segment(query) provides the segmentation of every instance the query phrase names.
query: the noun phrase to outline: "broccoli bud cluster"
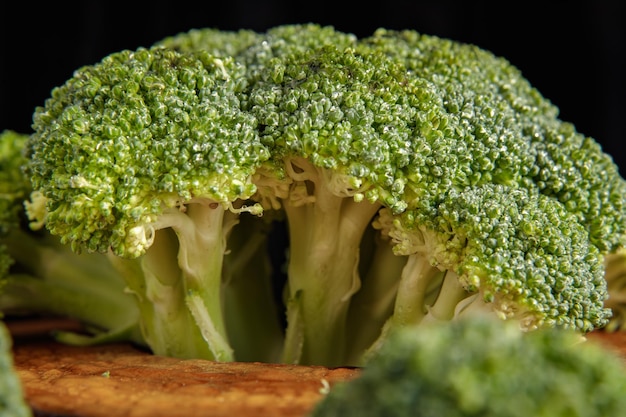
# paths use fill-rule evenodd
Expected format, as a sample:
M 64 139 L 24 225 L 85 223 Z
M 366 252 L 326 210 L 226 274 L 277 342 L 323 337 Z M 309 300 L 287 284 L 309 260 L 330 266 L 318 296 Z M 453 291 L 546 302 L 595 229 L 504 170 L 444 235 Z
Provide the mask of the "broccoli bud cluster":
M 603 259 L 623 246 L 626 229 L 626 184 L 609 155 L 593 140 L 558 118 L 558 108 L 540 94 L 508 61 L 478 47 L 411 31 L 379 30 L 364 39 L 316 24 L 282 25 L 263 32 L 198 29 L 168 37 L 147 48 L 119 51 L 79 70 L 34 111 L 33 130 L 25 144 L 23 171 L 32 188 L 30 222 L 80 254 L 98 255 L 108 261 L 134 297 L 143 340 L 156 353 L 173 356 L 328 365 L 359 364 L 397 328 L 436 321 L 449 321 L 476 311 L 515 321 L 525 330 L 556 326 L 585 332 L 605 326 L 611 318 Z

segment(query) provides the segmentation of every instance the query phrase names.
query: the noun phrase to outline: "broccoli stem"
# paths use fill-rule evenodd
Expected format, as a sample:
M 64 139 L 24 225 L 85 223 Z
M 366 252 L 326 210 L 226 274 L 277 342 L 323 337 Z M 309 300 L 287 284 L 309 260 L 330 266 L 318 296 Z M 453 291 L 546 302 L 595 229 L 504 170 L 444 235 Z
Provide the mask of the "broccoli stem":
M 448 270 L 442 270 L 432 265 L 427 256 L 421 253 L 415 253 L 408 256 L 407 262 L 402 271 L 398 286 L 394 309 L 391 316 L 383 326 L 379 336 L 368 348 L 362 356 L 360 361 L 365 361 L 372 353 L 377 351 L 395 329 L 418 325 L 422 323 L 436 321 L 449 321 L 456 317 L 459 304 L 472 297 L 472 293 L 468 292 L 461 284 L 456 273 Z
M 151 348 L 158 354 L 179 357 L 191 357 L 222 361 L 233 361 L 233 353 L 228 343 L 222 311 L 221 293 L 222 265 L 228 230 L 224 229 L 225 208 L 217 203 L 202 200 L 192 202 L 182 209 L 172 208 L 165 211 L 154 225 L 154 242 L 142 257 L 129 260 L 120 260 L 116 262 L 126 280 L 130 290 L 138 296 L 143 322 L 143 330 Z
M 185 306 L 184 294 L 180 280 L 176 281 L 172 284 L 164 284 L 161 279 L 165 274 L 172 273 L 173 268 L 177 268 L 176 258 L 172 261 L 162 246 L 169 246 L 163 242 L 175 239 L 162 236 L 172 232 L 168 230 L 157 231 L 154 243 L 143 257 L 134 259 L 126 259 L 110 253 L 109 258 L 126 281 L 129 291 L 136 296 L 136 300 L 140 313 L 140 322 L 142 333 L 153 354 L 186 358 L 212 358 L 212 355 L 200 333 L 190 312 Z M 180 271 L 175 271 L 174 276 L 180 276 Z
M 344 364 L 346 352 L 346 326 L 350 299 L 361 285 L 358 270 L 361 239 L 379 205 L 365 202 L 358 203 L 351 199 L 330 192 L 321 170 L 301 160 L 291 175 L 294 180 L 292 195 L 301 198 L 306 189 L 306 198 L 296 201 L 287 201 L 284 206 L 289 229 L 290 249 L 288 263 L 288 285 L 289 299 L 287 303 L 287 341 L 284 352 L 284 361 L 297 361 L 303 364 L 315 364 L 333 366 Z M 298 316 L 297 325 L 288 319 Z M 303 333 L 296 337 L 292 332 Z
M 415 254 L 409 256 L 405 267 L 402 272 L 399 285 L 392 319 L 398 325 L 404 326 L 411 324 L 417 324 L 427 315 L 426 298 L 429 293 L 430 284 L 441 277 L 444 272 L 432 266 L 425 256 Z
M 173 226 L 179 241 L 178 263 L 182 272 L 182 281 L 185 294 L 193 298 L 186 301 L 191 310 L 202 333 L 208 343 L 215 360 L 222 361 L 230 361 L 234 360 L 232 349 L 228 345 L 226 329 L 223 314 L 222 291 L 222 277 L 223 261 L 226 250 L 226 238 L 234 223 L 224 222 L 225 214 L 227 209 L 218 204 L 200 202 L 187 205 L 186 221 L 179 226 Z
M 424 320 L 448 321 L 452 319 L 456 316 L 459 303 L 471 295 L 461 283 L 457 274 L 451 271 L 445 271 L 445 275 L 441 286 L 438 291 L 436 299 L 433 304 L 428 307 L 427 313 Z
M 63 332 L 57 333 L 57 338 L 67 343 L 84 345 L 116 340 L 127 340 L 141 345 L 145 344 L 138 325 L 138 312 L 134 301 L 130 295 L 124 293 L 124 284 L 103 254 L 78 254 L 47 235 L 39 236 L 19 230 L 14 231 L 4 239 L 10 254 L 16 261 L 17 269 L 8 276 L 6 285 L 0 295 L 0 308 L 5 312 L 16 312 L 45 313 L 77 319 L 87 326 L 93 334 L 81 335 Z

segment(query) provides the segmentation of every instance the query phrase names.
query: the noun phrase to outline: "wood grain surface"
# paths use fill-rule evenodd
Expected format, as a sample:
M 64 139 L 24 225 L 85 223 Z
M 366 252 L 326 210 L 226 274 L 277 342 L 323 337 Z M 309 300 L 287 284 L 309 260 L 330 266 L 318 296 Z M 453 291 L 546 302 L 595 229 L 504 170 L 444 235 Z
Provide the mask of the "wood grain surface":
M 35 326 L 28 331 L 24 331 L 24 325 L 14 329 L 14 361 L 23 385 L 27 400 L 38 417 L 172 417 L 183 416 L 240 417 L 305 417 L 329 386 L 358 376 L 359 370 L 352 368 L 334 368 L 256 363 L 219 363 L 202 360 L 185 360 L 156 356 L 129 344 L 113 344 L 91 347 L 73 347 L 60 344 L 41 334 L 42 328 Z M 602 344 L 620 355 L 626 360 L 626 333 L 595 332 L 588 335 L 589 342 Z M 33 328 L 37 329 L 36 335 L 31 333 Z

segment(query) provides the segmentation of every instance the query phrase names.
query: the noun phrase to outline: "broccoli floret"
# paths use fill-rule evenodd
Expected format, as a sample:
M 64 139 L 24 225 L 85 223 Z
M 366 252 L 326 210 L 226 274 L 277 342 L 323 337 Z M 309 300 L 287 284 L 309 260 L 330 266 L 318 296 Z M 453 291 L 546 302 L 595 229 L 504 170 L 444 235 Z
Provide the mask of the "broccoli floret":
M 441 93 L 447 113 L 448 131 L 455 129 L 452 135 L 427 140 L 426 164 L 432 163 L 440 171 L 434 174 L 449 178 L 451 186 L 465 186 L 491 182 L 539 189 L 543 193 L 560 201 L 589 231 L 591 242 L 605 254 L 622 245 L 622 236 L 626 229 L 626 185 L 610 155 L 604 153 L 598 142 L 578 132 L 572 124 L 558 119 L 558 109 L 525 79 L 519 70 L 508 61 L 474 45 L 422 34 L 410 30 L 396 31 L 381 29 L 359 43 L 363 48 L 382 51 L 391 57 L 405 63 L 407 70 L 416 76 L 433 83 Z
M 427 416 L 463 417 L 467 416 L 496 417 L 610 417 L 623 415 L 626 404 L 626 375 L 623 360 L 607 348 L 582 339 L 579 334 L 563 329 L 551 328 L 530 332 L 523 332 L 512 322 L 488 319 L 484 316 L 472 316 L 460 320 L 415 328 L 410 326 L 393 333 L 378 353 L 369 360 L 359 376 L 352 380 L 335 384 L 311 412 L 309 417 Z
M 475 46 L 409 31 L 395 32 L 382 29 L 362 40 L 328 26 L 297 24 L 274 27 L 263 33 L 196 29 L 167 38 L 148 48 L 114 53 L 95 64 L 81 68 L 36 111 L 28 149 L 28 173 L 36 192 L 40 223 L 77 253 L 103 254 L 114 264 L 137 300 L 145 340 L 155 353 L 172 356 L 271 361 L 326 365 L 360 364 L 366 352 L 373 354 L 394 328 L 433 321 L 448 321 L 477 310 L 519 323 L 524 330 L 559 327 L 585 332 L 605 325 L 610 315 L 603 269 L 604 257 L 621 247 L 626 230 L 626 184 L 609 155 L 593 140 L 558 118 L 558 109 L 529 84 L 511 63 Z M 285 228 L 286 244 L 275 248 L 274 230 Z M 284 251 L 284 261 L 271 255 Z
M 259 204 L 245 205 L 245 201 L 257 190 L 250 178 L 258 166 L 268 159 L 270 153 L 259 140 L 254 117 L 240 110 L 238 93 L 245 85 L 245 69 L 229 57 L 219 58 L 204 52 L 185 54 L 159 47 L 114 53 L 96 64 L 84 67 L 62 86 L 56 88 L 43 107 L 37 108 L 34 119 L 29 168 L 34 186 L 47 200 L 46 227 L 77 251 L 107 253 L 139 300 L 145 338 L 155 353 L 183 357 L 200 357 L 221 360 L 233 360 L 222 313 L 221 292 L 222 267 L 228 235 L 236 224 L 239 213 L 260 214 Z
M 359 55 L 352 50 L 323 46 L 318 49 L 295 51 L 270 61 L 263 66 L 265 71 L 251 86 L 249 97 L 250 112 L 256 116 L 261 127 L 261 140 L 270 146 L 274 168 L 270 171 L 266 166 L 257 183 L 258 191 L 254 197 L 268 210 L 280 207 L 284 210 L 289 232 L 287 307 L 287 341 L 283 361 L 337 365 L 345 353 L 348 333 L 346 322 L 351 297 L 359 289 L 360 281 L 358 270 L 362 238 L 377 211 L 385 204 L 396 214 L 406 208 L 402 196 L 403 181 L 395 175 L 408 161 L 404 154 L 411 143 L 412 125 L 418 105 L 432 105 L 434 113 L 438 104 L 428 102 L 430 90 L 406 78 L 403 67 L 379 54 Z
M 402 272 L 392 316 L 385 326 L 381 340 L 391 328 L 433 321 L 447 321 L 476 310 L 491 311 L 504 319 L 515 319 L 526 330 L 544 327 L 562 327 L 586 332 L 605 325 L 612 313 L 603 304 L 607 297 L 603 260 L 597 248 L 589 242 L 587 231 L 559 202 L 539 193 L 533 194 L 522 188 L 512 188 L 502 185 L 487 184 L 480 187 L 470 187 L 458 193 L 451 192 L 438 207 L 436 217 L 421 218 L 419 213 L 407 211 L 399 216 L 392 216 L 384 209 L 374 225 L 394 242 L 394 251 L 409 258 Z
M 12 345 L 13 341 L 8 329 L 4 323 L 0 321 L 0 415 L 9 417 L 29 417 L 33 416 L 32 410 L 26 401 L 23 387 L 14 365 L 12 349 Z
M 50 314 L 80 320 L 86 327 L 87 333 L 56 332 L 56 338 L 67 343 L 84 345 L 116 340 L 130 341 L 142 345 L 144 344 L 138 325 L 138 311 L 132 297 L 124 292 L 125 284 L 104 256 L 78 255 L 45 230 L 33 230 L 29 227 L 27 215 L 32 211 L 37 211 L 37 206 L 25 204 L 32 189 L 23 169 L 27 159 L 23 153 L 29 136 L 5 129 L 0 135 L 0 198 L 2 231 L 0 235 L 0 244 L 2 248 L 2 269 L 0 277 L 0 313 L 10 317 L 37 314 Z

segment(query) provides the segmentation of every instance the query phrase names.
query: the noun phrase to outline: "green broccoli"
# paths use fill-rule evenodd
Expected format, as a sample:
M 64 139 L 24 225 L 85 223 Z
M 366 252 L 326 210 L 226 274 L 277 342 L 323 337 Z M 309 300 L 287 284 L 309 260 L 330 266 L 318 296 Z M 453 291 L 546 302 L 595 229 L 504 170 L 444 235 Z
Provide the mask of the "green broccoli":
M 473 45 L 421 34 L 411 31 L 392 31 L 381 29 L 370 37 L 362 40 L 363 47 L 385 52 L 390 57 L 405 63 L 408 71 L 436 85 L 445 101 L 449 127 L 455 127 L 453 138 L 426 138 L 431 156 L 426 155 L 424 163 L 436 164 L 442 172 L 433 173 L 449 177 L 454 185 L 466 186 L 490 182 L 508 185 L 536 188 L 542 193 L 560 201 L 568 211 L 574 213 L 589 232 L 591 242 L 605 254 L 623 245 L 625 201 L 625 183 L 610 155 L 604 153 L 596 141 L 576 131 L 573 125 L 558 119 L 558 108 L 541 95 L 522 75 L 520 71 L 506 60 Z M 460 159 L 459 153 L 465 154 L 465 159 Z
M 564 207 L 555 200 L 538 193 L 533 194 L 522 188 L 512 188 L 502 185 L 487 184 L 481 187 L 470 187 L 459 193 L 449 193 L 448 198 L 439 204 L 436 216 L 421 220 L 409 211 L 394 217 L 384 210 L 376 221 L 378 227 L 395 242 L 394 250 L 400 255 L 408 255 L 407 264 L 402 273 L 392 315 L 384 327 L 381 340 L 385 338 L 391 328 L 431 321 L 446 321 L 473 311 L 489 309 L 504 319 L 516 319 L 524 329 L 555 327 L 575 329 L 586 332 L 606 324 L 610 312 L 602 305 L 607 296 L 602 257 L 597 248 L 589 242 L 588 233 Z
M 124 292 L 124 283 L 105 257 L 87 254 L 81 255 L 77 254 L 45 230 L 32 230 L 28 225 L 28 212 L 38 210 L 32 206 L 24 206 L 32 188 L 23 171 L 26 159 L 23 153 L 29 136 L 5 129 L 0 135 L 0 204 L 0 246 L 3 252 L 0 258 L 3 266 L 0 277 L 0 313 L 10 317 L 28 314 L 52 314 L 80 320 L 86 326 L 87 334 L 57 332 L 56 338 L 67 343 L 78 344 L 90 344 L 116 340 L 129 341 L 144 345 L 138 325 L 138 311 L 132 297 Z
M 396 46 L 392 55 L 384 42 L 376 43 L 370 38 L 341 49 L 322 42 L 318 48 L 292 49 L 264 61 L 263 68 L 253 76 L 247 104 L 261 126 L 262 141 L 269 144 L 278 172 L 267 173 L 255 198 L 268 210 L 280 199 L 290 231 L 288 268 L 287 335 L 284 360 L 337 365 L 333 360 L 356 362 L 380 327 L 370 325 L 385 320 L 370 313 L 373 309 L 386 315 L 395 308 L 390 324 L 417 321 L 427 313 L 445 321 L 457 315 L 468 299 L 478 300 L 502 316 L 520 318 L 526 328 L 554 325 L 587 331 L 605 324 L 610 312 L 601 305 L 607 294 L 602 275 L 602 254 L 616 247 L 625 224 L 624 183 L 611 159 L 590 139 L 584 140 L 567 124 L 557 119 L 554 107 L 529 86 L 512 65 L 487 53 L 476 53 L 474 47 L 453 43 L 455 53 L 434 55 L 421 72 L 416 64 L 401 57 L 402 47 Z M 375 250 L 367 228 L 372 225 L 387 234 L 391 224 L 402 237 L 392 239 L 394 254 L 403 256 L 388 263 L 388 270 L 367 262 L 374 256 L 388 257 L 389 248 L 379 243 Z M 543 152 L 544 141 L 549 143 L 559 141 L 559 147 L 549 146 L 551 157 L 563 164 L 548 170 L 562 173 L 561 182 L 572 179 L 560 195 L 554 190 L 556 181 L 545 177 L 547 158 Z M 448 50 L 449 41 L 426 38 L 423 44 L 411 44 L 412 51 Z M 586 207 L 570 193 L 578 186 L 596 204 Z M 379 303 L 371 303 L 381 289 L 384 294 L 396 291 L 397 297 L 379 297 Z M 496 84 L 504 79 L 519 90 L 509 91 Z M 284 189 L 285 176 L 290 183 L 288 193 Z M 591 237 L 601 234 L 603 244 Z M 593 168 L 586 165 L 589 160 L 596 162 Z
M 553 326 L 584 332 L 604 326 L 610 317 L 603 259 L 621 247 L 626 230 L 626 184 L 609 155 L 593 140 L 558 118 L 557 108 L 532 87 L 512 64 L 477 47 L 412 32 L 379 31 L 363 40 L 324 25 L 282 25 L 260 33 L 194 29 L 156 42 L 152 47 L 118 52 L 79 70 L 36 111 L 28 145 L 26 170 L 34 190 L 35 220 L 76 252 L 107 257 L 136 297 L 144 339 L 156 354 L 224 360 L 256 360 L 333 366 L 362 363 L 366 354 L 374 354 L 395 328 L 434 321 L 450 321 L 477 310 L 519 323 L 526 331 Z M 285 239 L 276 239 L 276 230 L 285 230 Z
M 159 41 L 154 43 L 154 46 L 160 46 L 180 52 L 190 52 L 205 51 L 217 57 L 235 57 L 248 48 L 259 43 L 262 38 L 262 34 L 248 29 L 243 29 L 236 31 L 227 31 L 214 28 L 198 28 L 167 37 Z
M 13 343 L 12 337 L 5 323 L 0 320 L 0 416 L 11 417 L 30 417 L 34 414 L 25 399 L 24 392 L 21 382 L 13 363 L 12 343 Z
M 310 413 L 310 417 L 356 416 L 475 417 L 612 417 L 622 416 L 626 407 L 626 375 L 623 359 L 604 347 L 583 339 L 578 333 L 563 329 L 547 328 L 531 332 L 522 332 L 514 322 L 488 319 L 484 316 L 472 316 L 451 322 L 415 327 L 405 327 L 392 334 L 355 379 L 333 385 L 326 396 L 321 399 Z
M 107 253 L 138 300 L 145 338 L 155 353 L 180 357 L 200 357 L 226 361 L 234 359 L 225 326 L 221 298 L 222 265 L 228 236 L 238 221 L 239 213 L 260 214 L 259 204 L 246 205 L 246 201 L 257 189 L 250 179 L 270 153 L 259 140 L 255 118 L 240 109 L 238 93 L 245 85 L 245 69 L 230 57 L 219 58 L 204 52 L 184 54 L 161 47 L 112 54 L 97 64 L 80 69 L 66 84 L 54 90 L 46 105 L 35 110 L 29 169 L 34 187 L 46 198 L 46 227 L 77 251 Z M 279 316 L 268 309 L 250 313 L 259 317 L 269 317 L 264 325 L 268 335 L 280 337 Z M 248 291 L 263 285 L 261 278 L 251 281 Z

